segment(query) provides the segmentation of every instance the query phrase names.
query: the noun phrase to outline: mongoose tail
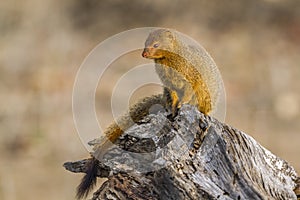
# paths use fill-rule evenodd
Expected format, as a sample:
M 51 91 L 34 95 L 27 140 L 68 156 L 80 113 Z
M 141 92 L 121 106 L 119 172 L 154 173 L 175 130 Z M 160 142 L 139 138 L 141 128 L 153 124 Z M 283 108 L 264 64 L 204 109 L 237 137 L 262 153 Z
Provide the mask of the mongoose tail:
M 77 189 L 76 198 L 79 199 L 86 198 L 88 194 L 96 184 L 97 180 L 97 167 L 99 163 L 99 162 L 97 159 L 93 158 L 87 164 L 89 165 L 86 173 L 82 179 L 80 184 L 78 185 Z
M 95 144 L 94 148 L 94 152 L 92 154 L 92 158 L 88 164 L 88 169 L 77 188 L 77 192 L 76 196 L 78 200 L 79 199 L 86 198 L 88 194 L 93 188 L 96 184 L 97 178 L 97 167 L 107 152 L 113 144 L 124 132 L 127 129 L 139 121 L 144 117 L 149 114 L 151 108 L 156 105 L 160 105 L 161 107 L 165 107 L 165 100 L 162 94 L 154 95 L 144 98 L 132 106 L 130 107 L 129 111 L 114 122 L 106 129 L 105 133 L 105 137 L 102 138 L 99 143 Z

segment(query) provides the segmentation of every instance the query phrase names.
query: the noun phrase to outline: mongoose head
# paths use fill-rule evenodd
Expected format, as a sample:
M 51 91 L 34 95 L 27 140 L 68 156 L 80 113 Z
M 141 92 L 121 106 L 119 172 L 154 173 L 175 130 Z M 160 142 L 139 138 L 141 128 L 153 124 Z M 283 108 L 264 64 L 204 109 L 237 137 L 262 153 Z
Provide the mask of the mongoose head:
M 176 38 L 175 33 L 168 29 L 157 29 L 150 33 L 145 43 L 145 47 L 142 56 L 149 59 L 161 59 L 168 55 L 168 52 L 174 52 L 175 48 Z

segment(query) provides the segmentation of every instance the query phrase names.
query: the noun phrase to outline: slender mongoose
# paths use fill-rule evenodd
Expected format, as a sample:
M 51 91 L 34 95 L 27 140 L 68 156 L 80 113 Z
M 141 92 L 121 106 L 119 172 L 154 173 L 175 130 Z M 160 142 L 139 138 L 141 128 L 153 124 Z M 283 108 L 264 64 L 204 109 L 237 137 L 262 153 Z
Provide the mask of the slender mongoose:
M 165 29 L 157 29 L 150 33 L 145 43 L 145 47 L 142 56 L 148 59 L 153 59 L 155 63 L 156 71 L 164 86 L 163 94 L 155 95 L 145 98 L 132 106 L 126 114 L 122 116 L 106 129 L 105 133 L 106 137 L 103 137 L 99 143 L 94 146 L 95 151 L 89 164 L 89 169 L 77 189 L 77 198 L 79 199 L 87 196 L 87 195 L 96 182 L 96 167 L 106 152 L 121 135 L 124 131 L 150 113 L 149 108 L 158 103 L 171 112 L 171 116 L 175 117 L 178 109 L 184 104 L 188 104 L 195 105 L 199 111 L 206 115 L 214 111 L 220 95 L 222 80 L 219 74 L 216 66 L 212 59 L 202 47 L 195 45 L 190 45 L 181 40 L 177 32 L 173 30 Z

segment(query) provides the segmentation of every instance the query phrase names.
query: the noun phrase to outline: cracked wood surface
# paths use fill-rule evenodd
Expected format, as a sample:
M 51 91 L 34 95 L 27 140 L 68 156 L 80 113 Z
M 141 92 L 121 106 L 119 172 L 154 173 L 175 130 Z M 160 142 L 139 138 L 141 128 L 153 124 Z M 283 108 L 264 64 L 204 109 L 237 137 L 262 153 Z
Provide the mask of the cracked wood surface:
M 152 114 L 148 116 L 140 123 L 129 128 L 110 150 L 98 166 L 98 176 L 108 178 L 94 194 L 92 199 L 177 199 L 296 199 L 299 194 L 299 179 L 294 169 L 284 160 L 276 156 L 262 146 L 250 136 L 199 112 L 192 106 L 184 105 L 180 110 L 178 115 L 173 122 L 167 118 L 165 113 Z M 65 163 L 64 167 L 68 170 L 77 173 L 86 171 L 87 159 L 79 161 Z M 97 142 L 93 142 L 94 148 L 97 149 Z

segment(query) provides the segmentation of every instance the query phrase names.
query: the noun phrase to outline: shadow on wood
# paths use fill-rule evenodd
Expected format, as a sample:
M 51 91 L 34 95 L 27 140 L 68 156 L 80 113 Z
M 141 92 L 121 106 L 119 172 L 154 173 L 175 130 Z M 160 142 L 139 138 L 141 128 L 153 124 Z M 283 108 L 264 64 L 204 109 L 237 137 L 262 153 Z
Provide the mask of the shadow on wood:
M 93 194 L 93 199 L 184 199 L 297 199 L 296 193 L 299 194 L 299 179 L 294 169 L 285 161 L 279 158 L 263 147 L 248 135 L 199 112 L 192 106 L 184 105 L 180 110 L 178 115 L 173 122 L 167 118 L 165 113 L 151 114 L 139 123 L 129 128 L 109 151 L 99 165 L 97 175 L 109 179 Z M 67 170 L 77 173 L 87 171 L 86 167 L 87 159 L 75 162 L 68 162 L 63 165 Z

